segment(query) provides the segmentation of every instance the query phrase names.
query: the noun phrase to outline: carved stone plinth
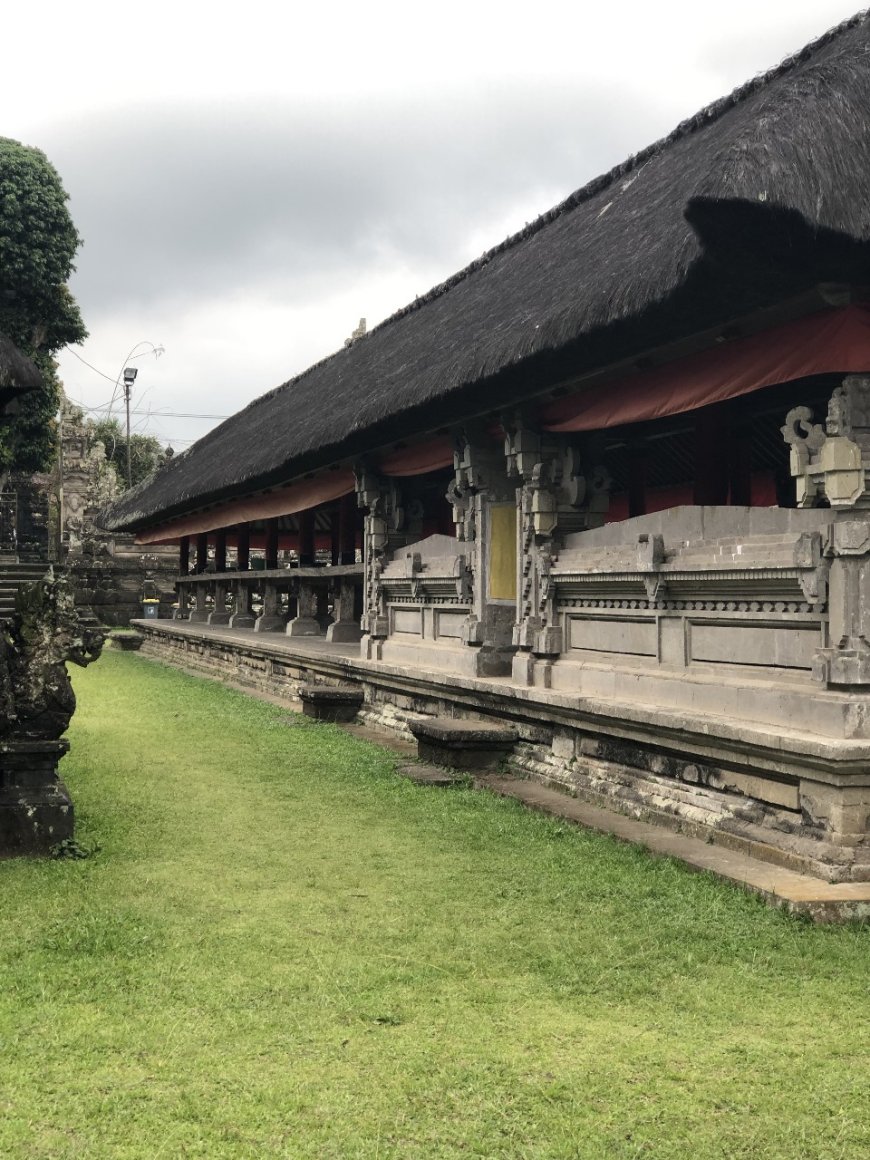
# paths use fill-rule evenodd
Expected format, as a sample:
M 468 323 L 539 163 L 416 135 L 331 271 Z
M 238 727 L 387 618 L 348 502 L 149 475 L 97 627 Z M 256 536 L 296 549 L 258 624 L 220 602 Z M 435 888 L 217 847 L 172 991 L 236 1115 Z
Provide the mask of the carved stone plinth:
M 355 720 L 364 700 L 362 687 L 349 685 L 335 686 L 309 684 L 300 686 L 299 692 L 304 714 L 320 721 L 339 722 L 351 722 Z
M 65 785 L 57 778 L 57 763 L 70 747 L 66 740 L 9 740 L 0 742 L 0 850 L 7 854 L 47 853 L 57 843 L 72 837 L 74 826 L 73 806 Z
M 496 770 L 510 754 L 517 739 L 517 731 L 508 726 L 451 718 L 434 717 L 412 723 L 409 728 L 417 741 L 419 760 L 455 769 L 472 770 Z
M 291 637 L 306 636 L 322 636 L 321 624 L 314 617 L 309 617 L 297 616 L 286 624 L 286 634 Z
M 284 632 L 287 623 L 286 618 L 282 615 L 267 615 L 264 613 L 255 620 L 253 628 L 255 632 Z
M 360 641 L 362 636 L 362 630 L 360 624 L 349 619 L 348 621 L 336 621 L 327 627 L 326 638 L 327 642 L 342 643 L 351 643 Z

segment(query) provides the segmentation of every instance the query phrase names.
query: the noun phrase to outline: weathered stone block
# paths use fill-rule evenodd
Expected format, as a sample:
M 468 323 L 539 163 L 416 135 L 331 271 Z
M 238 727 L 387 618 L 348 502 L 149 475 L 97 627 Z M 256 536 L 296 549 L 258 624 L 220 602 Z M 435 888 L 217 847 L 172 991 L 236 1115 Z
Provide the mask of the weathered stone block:
M 439 717 L 433 717 L 411 723 L 409 728 L 417 741 L 419 759 L 423 761 L 456 769 L 473 770 L 496 769 L 509 755 L 517 739 L 517 731 L 512 727 L 482 722 Z
M 303 714 L 321 721 L 338 722 L 349 722 L 355 720 L 364 700 L 363 690 L 358 686 L 343 685 L 337 686 L 306 684 L 299 687 L 299 695 L 302 702 Z
M 0 849 L 7 854 L 46 853 L 59 842 L 72 837 L 74 826 L 73 806 L 65 786 L 57 777 L 57 763 L 69 748 L 67 740 L 0 741 Z

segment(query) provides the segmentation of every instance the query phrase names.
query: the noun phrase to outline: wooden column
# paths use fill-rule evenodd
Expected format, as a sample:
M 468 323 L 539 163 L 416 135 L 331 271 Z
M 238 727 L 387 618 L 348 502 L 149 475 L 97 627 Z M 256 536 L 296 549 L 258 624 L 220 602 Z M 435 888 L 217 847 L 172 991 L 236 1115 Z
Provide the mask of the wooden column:
M 243 524 L 238 526 L 237 533 L 237 571 L 248 571 L 250 564 L 250 528 L 249 524 Z
M 732 506 L 751 506 L 752 492 L 752 467 L 751 456 L 752 428 L 748 423 L 736 425 L 732 433 L 730 463 L 730 497 L 729 501 Z
M 646 481 L 648 457 L 648 449 L 644 441 L 638 440 L 629 444 L 628 512 L 629 518 L 646 515 Z
M 184 575 L 189 574 L 190 564 L 190 537 L 184 535 L 179 542 L 179 574 Z
M 226 545 L 227 537 L 225 529 L 219 529 L 215 534 L 215 572 L 221 573 L 226 571 Z
M 196 538 L 196 572 L 200 573 L 204 572 L 207 564 L 208 546 L 208 533 L 199 533 Z
M 341 498 L 339 510 L 339 564 L 355 564 L 356 535 L 357 525 L 361 517 L 358 507 L 355 492 Z
M 298 514 L 299 530 L 299 567 L 312 567 L 315 562 L 315 537 L 314 514 L 313 510 L 309 509 Z
M 278 568 L 279 534 L 278 517 L 273 517 L 266 520 L 265 525 L 265 566 L 266 570 Z
M 334 508 L 330 513 L 330 540 L 331 562 L 334 566 L 341 562 L 340 536 L 340 509 Z
M 697 505 L 712 506 L 728 504 L 729 480 L 728 450 L 729 446 L 729 417 L 726 409 L 721 405 L 714 405 L 695 412 L 695 478 L 693 502 Z

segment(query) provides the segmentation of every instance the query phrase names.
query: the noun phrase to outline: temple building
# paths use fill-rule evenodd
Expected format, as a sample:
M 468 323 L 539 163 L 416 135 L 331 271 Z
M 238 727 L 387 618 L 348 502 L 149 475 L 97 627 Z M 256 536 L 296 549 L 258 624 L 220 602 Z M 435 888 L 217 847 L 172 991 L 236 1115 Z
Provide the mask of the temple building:
M 108 526 L 135 532 L 139 545 L 179 544 L 181 562 L 175 615 L 146 624 L 146 651 L 189 667 L 289 694 L 299 682 L 352 683 L 364 692 L 363 718 L 402 731 L 430 715 L 511 725 L 510 767 L 579 796 L 839 883 L 870 878 L 870 20 L 862 14 L 678 127 L 672 134 L 590 184 L 440 286 L 297 377 L 256 400 L 113 505 Z

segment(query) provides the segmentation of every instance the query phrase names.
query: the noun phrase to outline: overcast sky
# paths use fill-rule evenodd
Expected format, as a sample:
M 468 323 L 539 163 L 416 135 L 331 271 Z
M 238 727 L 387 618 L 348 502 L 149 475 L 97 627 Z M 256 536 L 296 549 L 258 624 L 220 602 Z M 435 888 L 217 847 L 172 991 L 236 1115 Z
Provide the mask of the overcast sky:
M 317 5 L 149 0 L 145 5 L 47 0 L 4 9 L 0 134 L 43 148 L 62 176 L 83 242 L 72 284 L 91 336 L 77 351 L 96 371 L 66 352 L 60 365 L 69 396 L 95 409 L 107 405 L 128 351 L 162 344 L 166 354 L 136 358 L 135 425 L 182 449 L 216 422 L 177 415 L 226 415 L 340 347 L 363 315 L 371 327 L 596 176 L 675 127 L 682 120 L 854 13 L 857 0 L 735 0 L 724 6 L 678 0 L 610 3 L 492 0 L 439 0 L 438 4 L 365 0 Z

